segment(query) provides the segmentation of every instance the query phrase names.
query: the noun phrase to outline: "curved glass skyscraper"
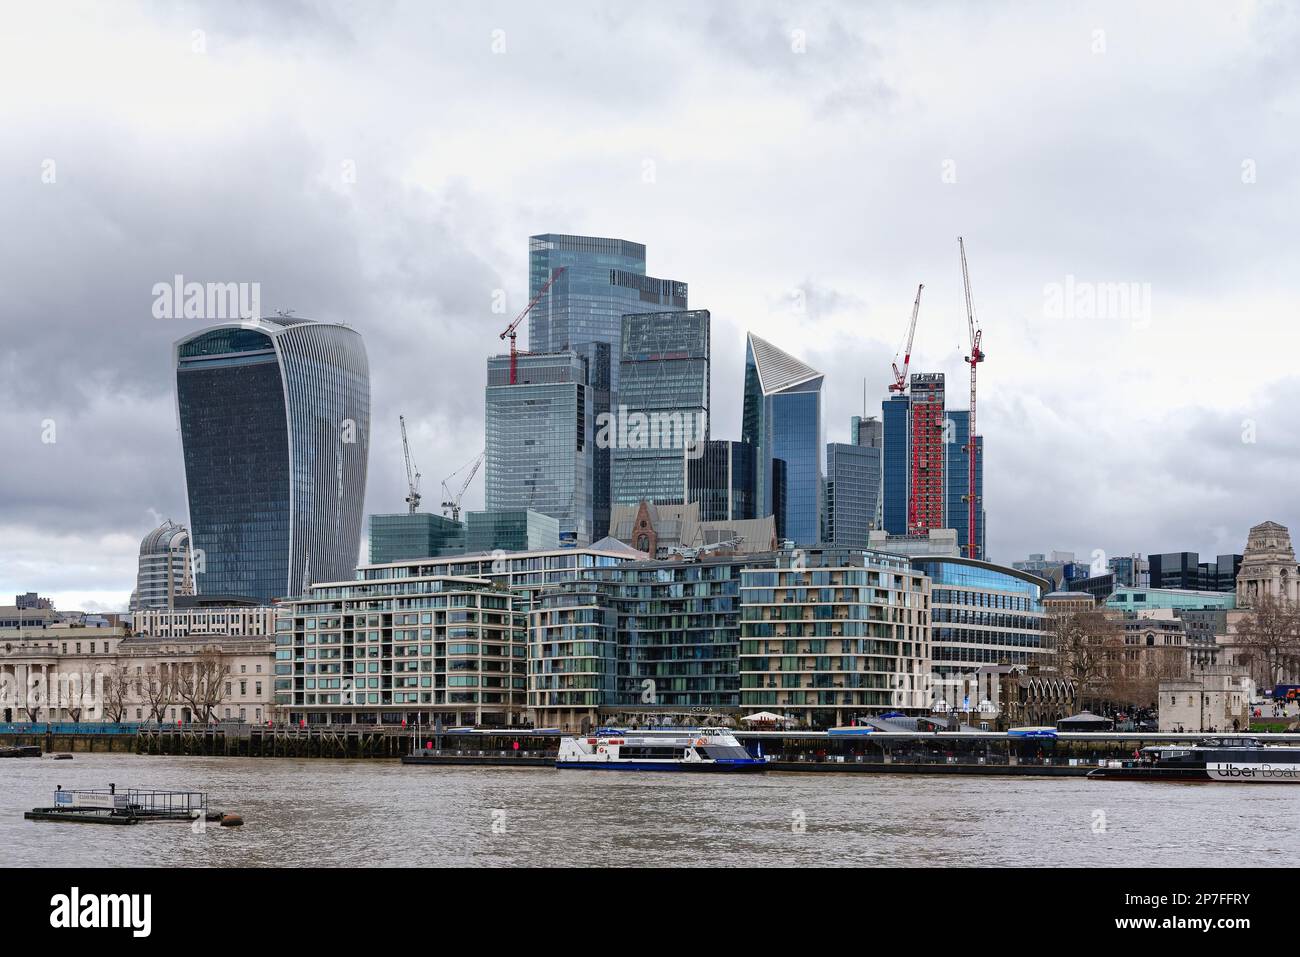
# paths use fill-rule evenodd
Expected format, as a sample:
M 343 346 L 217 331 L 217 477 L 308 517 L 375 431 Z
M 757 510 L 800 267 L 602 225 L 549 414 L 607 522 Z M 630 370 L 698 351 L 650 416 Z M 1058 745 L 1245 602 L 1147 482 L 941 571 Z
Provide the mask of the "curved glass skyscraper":
M 182 440 L 198 593 L 249 596 L 263 601 L 299 595 L 305 583 L 350 580 L 354 576 L 361 534 L 369 439 L 369 388 L 367 355 L 360 335 L 348 326 L 290 317 L 225 322 L 180 339 L 174 346 L 179 427 Z

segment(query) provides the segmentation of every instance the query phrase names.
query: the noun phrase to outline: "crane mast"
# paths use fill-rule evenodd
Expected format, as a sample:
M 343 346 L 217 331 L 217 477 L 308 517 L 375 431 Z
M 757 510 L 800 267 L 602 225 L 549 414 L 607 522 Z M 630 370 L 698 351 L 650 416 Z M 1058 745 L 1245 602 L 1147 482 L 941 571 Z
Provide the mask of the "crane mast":
M 963 238 L 959 237 L 959 246 L 967 314 L 970 345 L 970 354 L 964 358 L 970 366 L 970 397 L 968 439 L 965 450 L 968 458 L 968 481 L 967 494 L 962 497 L 967 502 L 967 557 L 980 558 L 976 535 L 978 506 L 976 487 L 978 445 L 976 426 L 977 366 L 986 358 L 981 348 L 982 330 L 977 328 Z
M 889 391 L 902 394 L 907 389 L 907 377 L 914 336 L 916 328 L 923 285 L 919 283 L 910 323 L 904 354 L 903 365 L 901 371 L 896 361 L 891 365 L 895 381 L 889 387 Z
M 442 507 L 446 516 L 448 510 L 453 521 L 459 522 L 461 510 L 461 501 L 470 484 L 481 466 L 485 456 L 485 451 L 479 453 L 473 461 L 450 475 L 442 481 L 443 498 Z M 469 474 L 457 491 L 453 495 L 447 483 L 467 467 L 471 469 Z
M 408 513 L 415 514 L 421 498 L 419 486 L 421 476 L 418 470 L 413 467 L 410 455 L 404 416 L 399 416 L 408 488 L 408 496 L 404 499 L 408 505 Z
M 510 385 L 517 384 L 517 359 L 516 338 L 518 326 L 528 315 L 564 271 L 566 267 L 557 267 L 549 279 L 521 312 L 499 336 L 503 340 L 508 337 L 510 341 Z

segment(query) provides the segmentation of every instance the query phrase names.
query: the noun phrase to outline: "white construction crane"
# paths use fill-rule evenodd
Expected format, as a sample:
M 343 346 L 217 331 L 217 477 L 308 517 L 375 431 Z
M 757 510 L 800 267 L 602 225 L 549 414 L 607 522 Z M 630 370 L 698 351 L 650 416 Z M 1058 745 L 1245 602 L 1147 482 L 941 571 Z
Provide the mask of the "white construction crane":
M 485 456 L 485 451 L 479 453 L 472 461 L 443 479 L 442 486 L 443 497 L 442 506 L 445 516 L 450 509 L 450 518 L 454 521 L 460 521 L 461 499 L 481 466 Z M 448 483 L 467 468 L 471 471 L 454 495 L 449 488 Z
M 408 505 L 409 513 L 414 514 L 417 510 L 421 497 L 419 490 L 421 475 L 419 471 L 413 467 L 410 455 L 404 416 L 399 416 L 408 486 L 408 495 L 405 499 Z
M 901 371 L 897 363 L 897 354 L 892 367 L 894 382 L 889 385 L 889 391 L 901 394 L 906 392 L 908 385 L 908 373 L 913 342 L 916 329 L 923 284 L 918 284 L 918 288 L 911 317 L 906 345 L 902 351 L 904 357 Z

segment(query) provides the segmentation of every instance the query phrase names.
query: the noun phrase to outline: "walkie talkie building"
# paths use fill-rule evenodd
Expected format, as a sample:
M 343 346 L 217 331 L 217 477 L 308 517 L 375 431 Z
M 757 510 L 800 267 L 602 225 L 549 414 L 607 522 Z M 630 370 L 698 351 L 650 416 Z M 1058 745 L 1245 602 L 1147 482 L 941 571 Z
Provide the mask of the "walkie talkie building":
M 265 601 L 299 595 L 307 583 L 352 579 L 358 558 L 368 458 L 370 401 L 367 356 L 360 334 L 347 326 L 292 317 L 274 317 L 223 323 L 182 338 L 174 346 L 178 418 L 183 451 L 198 593 L 248 596 Z

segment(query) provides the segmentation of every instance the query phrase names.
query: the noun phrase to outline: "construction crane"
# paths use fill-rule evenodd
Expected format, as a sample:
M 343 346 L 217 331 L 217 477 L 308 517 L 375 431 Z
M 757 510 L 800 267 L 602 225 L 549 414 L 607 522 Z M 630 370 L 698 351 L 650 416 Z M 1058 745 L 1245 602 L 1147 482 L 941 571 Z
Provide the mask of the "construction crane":
M 485 456 L 485 452 L 480 452 L 472 461 L 451 474 L 442 483 L 443 500 L 442 507 L 446 516 L 450 509 L 450 518 L 454 521 L 460 521 L 461 501 L 463 496 L 481 466 Z M 447 483 L 467 468 L 471 469 L 468 476 L 460 486 L 457 492 L 453 495 Z
M 421 475 L 419 471 L 413 467 L 410 455 L 404 416 L 399 416 L 408 486 L 408 496 L 404 499 L 408 505 L 408 513 L 415 514 L 421 498 L 419 490 Z
M 506 329 L 501 333 L 499 338 L 503 340 L 508 337 L 510 341 L 510 384 L 514 385 L 517 381 L 517 361 L 516 338 L 518 326 L 547 292 L 553 284 L 565 270 L 566 267 L 558 267 L 536 295 Z
M 979 502 L 976 492 L 977 457 L 978 453 L 976 422 L 977 365 L 985 360 L 985 355 L 981 348 L 982 330 L 978 328 L 973 302 L 963 238 L 958 237 L 967 313 L 970 344 L 970 354 L 964 358 L 970 366 L 970 395 L 968 436 L 966 448 L 968 463 L 968 477 L 967 494 L 962 497 L 967 504 L 967 558 L 980 558 L 976 534 Z
M 897 365 L 896 356 L 892 368 L 895 381 L 889 387 L 890 392 L 904 393 L 907 388 L 907 377 L 914 336 L 916 328 L 923 285 L 919 283 L 910 323 L 904 355 L 903 365 L 901 371 Z

